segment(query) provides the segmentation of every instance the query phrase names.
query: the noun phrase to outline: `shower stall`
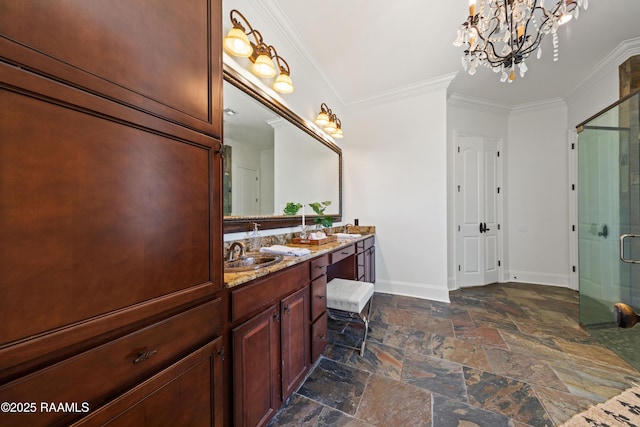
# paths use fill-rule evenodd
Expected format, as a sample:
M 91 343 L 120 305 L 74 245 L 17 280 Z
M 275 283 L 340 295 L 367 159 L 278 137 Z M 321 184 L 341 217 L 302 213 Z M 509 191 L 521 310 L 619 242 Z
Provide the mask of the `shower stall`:
M 634 366 L 640 370 L 640 325 L 630 329 L 617 328 L 614 323 L 613 307 L 616 302 L 624 302 L 640 312 L 640 182 L 639 111 L 640 93 L 636 93 L 623 99 L 582 124 L 578 128 L 578 227 L 580 323 L 595 337 Z

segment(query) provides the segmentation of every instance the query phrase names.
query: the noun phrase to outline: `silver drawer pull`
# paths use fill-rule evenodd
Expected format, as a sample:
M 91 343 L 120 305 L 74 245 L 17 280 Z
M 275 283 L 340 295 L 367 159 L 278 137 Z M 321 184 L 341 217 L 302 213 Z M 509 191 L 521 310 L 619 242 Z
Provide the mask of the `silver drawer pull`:
M 624 253 L 624 239 L 629 238 L 636 238 L 640 237 L 640 234 L 634 234 L 628 233 L 630 234 L 624 234 L 620 236 L 620 257 L 621 261 L 626 262 L 624 263 L 640 264 L 640 260 L 626 259 L 625 260 Z
M 153 351 L 150 351 L 139 353 L 137 358 L 133 360 L 133 364 L 135 364 L 146 361 L 147 360 L 157 353 L 157 351 L 155 350 L 151 350 Z

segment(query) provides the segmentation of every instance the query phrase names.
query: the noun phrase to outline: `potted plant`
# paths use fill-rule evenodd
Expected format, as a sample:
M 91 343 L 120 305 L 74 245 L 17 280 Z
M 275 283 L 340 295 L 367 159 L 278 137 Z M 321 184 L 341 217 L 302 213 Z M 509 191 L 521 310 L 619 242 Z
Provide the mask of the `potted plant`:
M 326 208 L 331 205 L 331 201 L 324 201 L 311 203 L 309 205 L 317 215 L 314 219 L 314 222 L 318 228 L 326 227 L 324 228 L 332 227 L 333 223 L 333 219 L 331 217 L 324 214 Z
M 288 202 L 285 207 L 284 210 L 284 214 L 287 215 L 296 215 L 299 210 L 302 206 L 300 203 Z

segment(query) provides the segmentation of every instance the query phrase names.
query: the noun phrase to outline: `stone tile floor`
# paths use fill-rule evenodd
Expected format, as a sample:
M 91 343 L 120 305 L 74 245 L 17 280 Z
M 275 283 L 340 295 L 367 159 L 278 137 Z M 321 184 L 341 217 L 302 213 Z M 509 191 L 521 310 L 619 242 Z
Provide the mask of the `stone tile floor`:
M 459 290 L 451 293 L 451 304 L 375 293 L 370 333 L 363 358 L 356 351 L 337 346 L 329 345 L 302 385 L 271 422 L 270 426 L 347 426 L 351 427 L 372 426 L 388 427 L 421 426 L 437 427 L 462 426 L 556 426 L 595 403 L 602 402 L 640 381 L 640 373 L 611 351 L 601 345 L 578 325 L 578 293 L 569 289 L 548 286 L 508 283 Z M 331 340 L 355 339 L 363 330 L 330 321 Z M 336 330 L 345 332 L 337 336 Z

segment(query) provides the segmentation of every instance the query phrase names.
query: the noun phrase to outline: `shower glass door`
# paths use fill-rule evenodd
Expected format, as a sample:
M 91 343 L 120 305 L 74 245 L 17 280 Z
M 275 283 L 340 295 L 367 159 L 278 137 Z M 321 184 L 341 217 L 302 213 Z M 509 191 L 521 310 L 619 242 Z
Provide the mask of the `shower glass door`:
M 621 249 L 620 237 L 625 234 L 640 234 L 640 156 L 638 144 L 638 99 L 640 95 L 636 94 L 621 101 L 582 125 L 578 138 L 578 215 L 580 322 L 592 334 L 635 366 L 640 368 L 640 358 L 634 355 L 640 335 L 640 326 L 633 329 L 620 329 L 614 325 L 613 305 L 622 301 L 640 312 L 640 264 L 623 262 L 621 258 L 622 249 L 627 260 L 640 260 L 640 237 L 625 238 Z M 627 341 L 636 343 L 629 348 Z

